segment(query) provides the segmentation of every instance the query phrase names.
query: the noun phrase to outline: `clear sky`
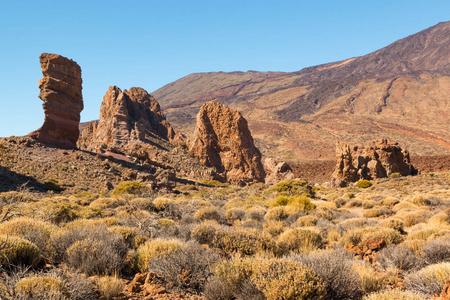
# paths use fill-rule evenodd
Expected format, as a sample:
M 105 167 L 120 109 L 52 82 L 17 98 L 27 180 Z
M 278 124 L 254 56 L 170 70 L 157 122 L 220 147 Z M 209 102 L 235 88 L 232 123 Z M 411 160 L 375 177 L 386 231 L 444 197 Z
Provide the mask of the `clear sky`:
M 85 108 L 81 114 L 82 121 L 89 121 L 98 118 L 101 101 L 109 86 L 116 85 L 125 90 L 137 85 L 151 92 L 190 73 L 220 71 L 295 71 L 306 67 L 363 55 L 383 47 L 399 39 L 450 19 L 450 0 L 370 0 L 366 1 L 304 0 L 253 1 L 245 0 L 180 0 L 116 1 L 76 0 L 72 1 L 20 0 L 1 0 L 0 13 L 0 105 L 0 136 L 24 135 L 40 127 L 44 118 L 41 100 L 37 97 L 39 93 L 38 81 L 42 76 L 38 56 L 44 52 L 57 53 L 75 60 L 82 68 L 84 104 Z

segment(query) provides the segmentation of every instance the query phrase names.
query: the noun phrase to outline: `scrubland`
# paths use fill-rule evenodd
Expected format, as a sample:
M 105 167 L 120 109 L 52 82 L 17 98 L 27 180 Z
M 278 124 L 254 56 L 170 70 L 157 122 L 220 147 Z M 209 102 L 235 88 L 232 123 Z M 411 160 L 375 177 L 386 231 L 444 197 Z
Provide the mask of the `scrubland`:
M 130 281 L 143 273 L 166 292 L 176 297 L 198 299 L 360 299 L 370 300 L 391 299 L 428 299 L 439 295 L 450 276 L 450 172 L 403 177 L 393 176 L 340 189 L 315 186 L 305 181 L 286 180 L 272 186 L 262 184 L 240 187 L 212 181 L 205 181 L 190 185 L 178 185 L 176 192 L 153 192 L 140 183 L 130 181 L 121 183 L 113 190 L 95 194 L 87 191 L 69 195 L 51 188 L 47 193 L 34 193 L 25 189 L 0 194 L 2 209 L 0 217 L 0 261 L 2 268 L 0 279 L 0 299 L 126 299 L 132 293 L 144 299 L 150 293 L 130 287 Z

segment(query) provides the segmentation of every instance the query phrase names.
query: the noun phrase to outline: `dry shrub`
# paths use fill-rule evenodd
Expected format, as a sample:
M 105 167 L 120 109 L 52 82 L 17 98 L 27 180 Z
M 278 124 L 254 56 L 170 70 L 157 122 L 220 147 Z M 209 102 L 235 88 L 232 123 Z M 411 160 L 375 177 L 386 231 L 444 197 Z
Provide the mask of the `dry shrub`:
M 131 260 L 132 268 L 142 273 L 147 272 L 150 263 L 153 259 L 163 257 L 175 252 L 186 246 L 182 241 L 174 239 L 169 240 L 159 239 L 153 239 L 148 241 L 144 244 L 139 247 L 134 255 Z
M 405 233 L 403 226 L 404 225 L 402 220 L 398 218 L 391 218 L 393 217 L 386 219 L 381 221 L 380 224 L 383 227 L 390 228 L 395 230 L 402 234 Z
M 264 218 L 268 221 L 272 220 L 277 221 L 282 221 L 286 219 L 289 215 L 284 206 L 279 206 L 269 209 L 268 211 Z
M 439 294 L 443 287 L 446 281 L 450 276 L 450 262 L 441 263 L 430 265 L 423 268 L 418 271 L 408 275 L 405 279 L 405 285 L 406 289 L 427 295 L 432 296 L 435 294 Z
M 138 232 L 138 228 L 125 226 L 113 226 L 108 228 L 109 231 L 113 233 L 121 235 L 126 244 L 127 244 L 128 248 L 133 248 L 135 244 L 135 236 L 136 236 Z
M 352 268 L 356 273 L 359 278 L 360 283 L 362 292 L 365 294 L 377 291 L 383 288 L 382 278 L 376 274 L 375 269 L 371 265 L 366 262 L 362 261 L 357 261 L 353 264 Z
M 367 295 L 362 299 L 365 300 L 425 300 L 428 298 L 422 294 L 417 293 L 409 291 L 393 290 L 385 290 L 383 291 L 377 292 Z
M 98 278 L 96 282 L 98 289 L 101 295 L 106 299 L 112 299 L 121 295 L 124 285 L 121 279 L 117 277 L 113 276 L 105 276 Z
M 156 211 L 158 212 L 167 210 L 172 206 L 175 204 L 174 200 L 167 198 L 158 197 L 153 200 L 153 206 L 155 210 Z
M 423 246 L 422 250 L 422 254 L 424 258 L 428 264 L 435 264 L 441 262 L 450 261 L 450 238 L 446 238 L 442 239 L 438 239 L 429 241 Z
M 219 228 L 220 227 L 217 222 L 216 222 L 206 221 L 208 222 L 204 222 L 196 227 L 194 229 L 191 234 L 192 238 L 201 244 L 205 244 L 212 245 L 216 232 Z
M 317 217 L 309 215 L 305 215 L 307 216 L 303 216 L 297 219 L 297 225 L 301 227 L 311 227 L 316 225 L 318 220 L 317 221 Z
M 197 243 L 193 241 L 187 243 L 186 247 L 181 248 L 175 252 L 164 256 L 152 259 L 149 266 L 149 271 L 165 274 L 178 291 L 182 291 L 187 289 L 195 291 L 197 293 L 203 292 L 204 286 L 208 278 L 212 275 L 213 271 L 212 267 L 220 258 L 217 253 L 201 246 Z
M 218 229 L 215 233 L 211 246 L 216 247 L 227 253 L 239 253 L 243 255 L 253 255 L 260 252 L 270 252 L 275 254 L 278 253 L 278 248 L 272 237 L 267 233 L 252 229 Z
M 362 202 L 362 207 L 365 209 L 369 209 L 373 208 L 376 204 L 376 202 L 372 200 L 367 200 Z
M 374 208 L 370 209 L 365 209 L 363 213 L 363 216 L 367 218 L 373 218 L 381 216 L 381 212 L 380 209 Z
M 315 200 L 310 202 L 316 207 L 327 207 L 325 208 L 336 210 L 337 208 L 337 206 L 335 202 L 326 201 L 322 200 Z
M 243 220 L 245 216 L 245 210 L 241 208 L 232 208 L 228 210 L 227 210 L 225 214 L 225 217 L 230 220 L 232 221 L 237 220 Z
M 263 209 L 259 208 L 252 208 L 248 210 L 246 216 L 247 219 L 255 220 L 260 222 L 264 220 L 264 217 L 266 213 Z
M 406 212 L 408 213 L 402 211 L 402 212 L 397 214 L 396 216 L 403 219 L 404 225 L 404 226 L 409 227 L 417 224 L 426 222 L 430 216 L 431 215 L 429 211 L 417 210 L 419 211 Z
M 365 233 L 364 233 L 362 237 L 362 241 L 367 240 L 376 240 L 383 239 L 386 243 L 387 244 L 397 244 L 403 241 L 403 238 L 398 231 L 391 228 L 377 227 L 370 227 L 372 228 L 367 228 Z
M 390 196 L 387 197 L 381 201 L 382 205 L 391 206 L 393 206 L 399 203 L 401 201 L 398 198 Z
M 127 251 L 127 247 L 121 235 L 109 231 L 107 227 L 96 225 L 70 228 L 51 237 L 55 250 L 54 263 L 58 263 L 65 262 L 72 267 L 81 270 L 89 274 L 101 274 L 107 272 L 120 272 L 124 264 L 123 258 Z M 88 249 L 95 246 L 95 249 Z
M 272 236 L 273 237 L 275 237 L 279 235 L 283 232 L 285 231 L 286 227 L 285 223 L 281 221 L 269 221 L 263 224 L 264 232 L 266 232 Z
M 111 243 L 100 240 L 88 238 L 73 243 L 67 250 L 67 257 L 66 262 L 69 267 L 73 268 L 89 275 L 119 273 L 122 269 L 124 265 L 124 256 L 126 252 L 126 247 L 121 237 L 117 235 L 117 239 L 123 244 L 119 250 L 117 247 L 117 241 Z
M 342 249 L 338 249 L 314 253 L 302 256 L 293 256 L 292 259 L 307 266 L 313 270 L 326 285 L 326 295 L 325 299 L 335 300 L 358 299 L 362 296 L 361 281 L 358 275 L 352 267 L 353 263 L 353 259 L 351 255 Z
M 216 289 L 216 291 L 222 299 L 228 299 L 222 296 L 231 296 L 224 293 L 223 288 L 227 287 L 231 292 L 232 296 L 236 297 L 236 291 L 246 290 L 250 292 L 253 288 L 262 292 L 266 299 L 324 299 L 325 295 L 325 285 L 314 273 L 311 269 L 304 265 L 293 260 L 256 257 L 243 258 L 235 257 L 232 260 L 224 261 L 217 266 L 215 272 L 217 276 L 216 283 L 219 279 L 222 283 L 223 289 Z M 209 288 L 207 299 L 221 299 L 218 297 L 214 298 Z M 260 294 L 253 292 L 259 296 L 253 299 L 263 299 Z M 250 299 L 252 298 L 238 298 L 241 299 Z
M 302 264 L 297 263 L 291 260 L 283 259 L 271 259 L 260 263 L 257 267 L 253 269 L 253 273 L 251 276 L 251 282 L 266 296 L 268 300 L 287 299 L 325 299 L 326 291 L 325 285 L 314 273 L 311 269 Z
M 397 268 L 403 271 L 409 271 L 421 268 L 424 264 L 423 259 L 419 257 L 409 248 L 403 245 L 397 245 L 391 244 L 379 252 L 376 258 L 376 262 L 381 269 L 385 270 L 389 268 Z
M 105 209 L 110 208 L 116 208 L 120 206 L 125 205 L 126 202 L 121 198 L 113 197 L 111 198 L 99 198 L 92 202 L 91 202 L 89 206 L 95 208 Z
M 406 201 L 403 201 L 393 206 L 393 208 L 392 208 L 394 212 L 398 212 L 402 210 L 415 210 L 419 207 L 411 203 Z
M 17 282 L 15 289 L 17 299 L 34 299 L 38 300 L 43 299 L 68 299 L 68 292 L 62 280 L 61 279 L 49 276 L 31 276 L 22 279 Z
M 18 236 L 27 240 L 35 244 L 39 248 L 41 255 L 47 258 L 51 257 L 53 253 L 53 247 L 50 241 L 51 235 L 59 231 L 58 227 L 50 223 L 32 219 L 24 217 L 19 217 L 0 224 L 0 234 L 11 235 Z
M 16 266 L 21 265 L 35 267 L 40 263 L 41 259 L 39 248 L 33 243 L 29 241 L 16 236 L 0 235 L 0 244 L 4 248 L 0 250 L 0 266 L 9 266 L 11 265 Z
M 322 238 L 318 233 L 313 230 L 305 228 L 299 228 L 297 229 L 292 229 L 288 230 L 281 234 L 278 241 L 278 245 L 282 252 L 286 252 L 291 251 L 295 253 L 307 253 L 316 250 L 322 246 Z
M 195 212 L 194 218 L 198 219 L 202 221 L 207 220 L 214 220 L 219 221 L 220 217 L 220 215 L 216 208 L 213 206 L 210 206 L 199 209 L 196 213 Z

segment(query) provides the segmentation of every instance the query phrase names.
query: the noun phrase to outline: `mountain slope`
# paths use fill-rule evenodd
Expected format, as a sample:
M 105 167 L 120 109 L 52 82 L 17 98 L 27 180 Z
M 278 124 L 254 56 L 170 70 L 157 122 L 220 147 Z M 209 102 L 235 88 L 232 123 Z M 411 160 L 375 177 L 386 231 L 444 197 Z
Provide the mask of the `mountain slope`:
M 248 123 L 258 145 L 264 154 L 292 161 L 334 158 L 334 141 L 343 140 L 353 143 L 384 137 L 399 141 L 401 145 L 410 149 L 411 153 L 421 155 L 450 154 L 450 22 L 444 22 L 395 42 L 386 47 L 367 55 L 333 63 L 306 68 L 297 72 L 219 72 L 192 74 L 165 86 L 152 93 L 160 103 L 164 112 L 172 124 L 189 136 L 192 132 L 196 114 L 203 103 L 214 99 L 241 111 Z

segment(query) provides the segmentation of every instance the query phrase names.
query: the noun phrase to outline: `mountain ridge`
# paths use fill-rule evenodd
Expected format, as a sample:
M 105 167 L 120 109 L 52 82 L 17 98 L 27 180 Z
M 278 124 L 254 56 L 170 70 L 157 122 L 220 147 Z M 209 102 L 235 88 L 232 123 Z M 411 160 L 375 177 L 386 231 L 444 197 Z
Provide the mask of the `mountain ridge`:
M 332 158 L 334 154 L 334 141 L 340 139 L 350 142 L 362 142 L 366 140 L 386 137 L 396 139 L 403 145 L 411 148 L 412 153 L 422 155 L 434 155 L 450 152 L 448 120 L 449 116 L 450 44 L 450 22 L 443 22 L 400 40 L 366 55 L 306 68 L 296 72 L 211 72 L 190 74 L 157 90 L 152 93 L 161 104 L 163 111 L 174 126 L 189 136 L 196 114 L 203 103 L 214 99 L 241 111 L 248 121 L 257 143 L 265 154 L 291 160 Z M 337 128 L 330 128 L 329 123 L 335 123 Z

